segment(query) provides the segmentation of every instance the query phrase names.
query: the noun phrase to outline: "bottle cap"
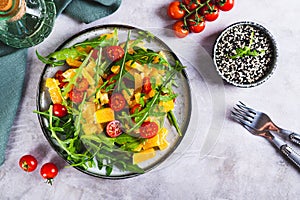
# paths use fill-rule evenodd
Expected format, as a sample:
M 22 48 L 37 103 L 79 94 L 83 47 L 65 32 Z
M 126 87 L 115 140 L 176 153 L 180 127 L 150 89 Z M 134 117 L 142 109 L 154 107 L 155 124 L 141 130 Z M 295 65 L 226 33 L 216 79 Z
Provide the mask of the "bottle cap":
M 12 8 L 13 4 L 13 0 L 1 0 L 0 3 L 0 11 L 5 12 L 3 11 L 7 11 Z

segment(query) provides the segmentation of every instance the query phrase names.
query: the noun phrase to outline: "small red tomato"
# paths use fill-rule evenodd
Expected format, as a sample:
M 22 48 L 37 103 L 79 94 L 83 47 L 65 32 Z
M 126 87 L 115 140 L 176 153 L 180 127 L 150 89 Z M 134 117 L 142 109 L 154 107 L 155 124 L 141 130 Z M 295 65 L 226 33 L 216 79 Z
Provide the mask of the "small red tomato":
M 108 136 L 113 138 L 118 136 L 122 134 L 121 124 L 118 120 L 114 120 L 110 122 L 109 122 L 106 127 L 106 132 Z
M 205 28 L 206 23 L 205 22 L 204 18 L 202 16 L 193 14 L 188 20 L 188 22 L 189 28 L 191 32 L 198 33 L 202 32 Z
M 62 70 L 58 70 L 55 74 L 54 78 L 55 76 L 55 80 L 56 78 L 59 82 L 59 87 L 61 88 L 65 87 L 63 86 L 68 82 L 64 82 L 65 77 L 64 79 L 63 75 L 63 71 Z
M 182 1 L 185 6 L 186 4 L 186 7 L 189 8 L 187 9 L 191 11 L 196 9 L 199 5 L 200 4 L 200 0 L 184 0 Z
M 89 83 L 86 78 L 82 77 L 83 78 L 79 78 L 77 79 L 75 89 L 78 91 L 82 91 L 82 92 L 87 90 L 89 87 Z
M 68 113 L 67 109 L 64 105 L 60 104 L 53 104 L 53 114 L 56 116 L 61 118 L 62 117 L 66 116 Z
M 150 78 L 151 77 L 144 77 L 143 80 L 142 92 L 146 94 L 148 94 L 152 89 Z
M 179 38 L 183 38 L 187 36 L 189 33 L 188 27 L 186 26 L 185 25 L 183 21 L 179 21 L 175 22 L 173 26 L 173 30 L 176 37 L 177 36 Z
M 178 1 L 173 1 L 175 2 L 171 2 L 168 7 L 167 13 L 170 18 L 175 19 L 180 19 L 184 17 L 186 13 L 186 12 L 182 7 L 180 2 Z
M 116 111 L 120 111 L 125 107 L 126 103 L 126 101 L 124 97 L 121 93 L 113 93 L 111 96 L 110 100 L 109 98 L 109 105 L 112 110 Z
M 143 123 L 139 129 L 140 133 L 140 135 L 142 138 L 146 138 L 148 139 L 153 137 L 157 134 L 158 130 L 158 125 L 154 122 L 143 122 Z
M 130 110 L 130 114 L 134 114 L 139 111 L 141 110 L 141 105 L 139 104 L 135 104 Z
M 200 10 L 201 15 L 204 16 L 205 20 L 208 21 L 213 21 L 217 19 L 219 15 L 219 10 L 217 6 L 212 4 L 213 3 L 209 3 L 208 5 L 203 6 Z
M 40 171 L 40 175 L 45 179 L 46 179 L 48 184 L 52 185 L 53 179 L 57 176 L 58 172 L 58 169 L 56 165 L 52 163 L 46 163 L 41 167 Z
M 91 57 L 95 59 L 94 60 L 98 59 L 98 55 L 99 51 L 100 50 L 94 49 L 93 50 Z
M 228 11 L 232 9 L 234 5 L 234 0 L 216 0 L 216 4 L 219 9 L 223 11 Z
M 117 61 L 123 58 L 124 57 L 124 53 L 125 53 L 122 47 L 118 46 L 110 46 L 105 48 L 105 54 L 107 58 L 111 61 Z
M 112 74 L 108 75 L 106 79 L 108 82 L 107 86 L 108 85 L 110 85 L 116 82 L 116 79 L 114 77 L 117 75 L 115 74 Z
M 73 89 L 69 92 L 69 96 L 72 102 L 77 103 L 81 103 L 84 97 L 84 92 L 80 91 L 75 90 L 77 89 Z
M 31 155 L 25 155 L 21 157 L 19 161 L 19 165 L 21 168 L 22 169 L 27 172 L 31 172 L 35 170 L 37 167 L 38 163 L 35 157 Z

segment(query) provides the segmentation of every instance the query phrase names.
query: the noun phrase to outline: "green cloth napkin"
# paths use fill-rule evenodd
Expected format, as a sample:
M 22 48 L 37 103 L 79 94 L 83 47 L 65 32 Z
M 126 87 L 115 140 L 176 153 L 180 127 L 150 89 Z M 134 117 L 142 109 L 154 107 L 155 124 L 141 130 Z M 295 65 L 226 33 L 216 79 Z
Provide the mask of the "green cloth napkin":
M 22 94 L 23 85 L 26 71 L 27 49 L 17 49 L 7 46 L 0 42 L 0 166 L 2 165 L 5 159 L 5 152 L 10 131 L 12 125 L 15 117 Z M 121 3 L 121 0 L 54 0 L 56 6 L 57 14 L 58 15 L 63 12 L 64 14 L 68 15 L 77 20 L 85 23 L 89 23 L 96 20 L 109 15 L 116 11 L 119 7 Z

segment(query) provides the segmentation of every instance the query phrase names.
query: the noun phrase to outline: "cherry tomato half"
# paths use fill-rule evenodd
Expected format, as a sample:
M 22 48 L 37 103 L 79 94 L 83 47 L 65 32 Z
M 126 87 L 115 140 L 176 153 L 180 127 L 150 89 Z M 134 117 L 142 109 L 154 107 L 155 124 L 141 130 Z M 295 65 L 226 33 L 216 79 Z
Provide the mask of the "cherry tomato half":
M 61 88 L 65 87 L 64 86 L 67 82 L 62 81 L 66 78 L 63 77 L 63 71 L 62 70 L 58 70 L 55 74 L 55 79 L 59 81 L 59 87 Z
M 189 33 L 188 27 L 185 26 L 183 21 L 178 21 L 174 23 L 173 28 L 175 36 L 179 37 L 177 38 L 182 38 L 186 37 Z
M 86 78 L 82 77 L 83 78 L 78 78 L 76 82 L 77 84 L 75 87 L 76 90 L 79 91 L 86 91 L 89 87 L 89 83 Z
M 38 162 L 34 156 L 30 155 L 25 155 L 21 157 L 19 161 L 19 165 L 21 168 L 22 169 L 27 172 L 31 172 L 35 170 L 37 168 Z
M 62 117 L 66 116 L 68 113 L 67 109 L 64 105 L 60 104 L 53 104 L 53 114 L 56 116 L 61 118 Z
M 111 61 L 117 61 L 123 58 L 124 57 L 124 53 L 125 53 L 122 47 L 118 46 L 108 46 L 110 47 L 106 47 L 105 52 L 106 57 Z
M 219 9 L 223 11 L 228 11 L 232 9 L 234 5 L 234 0 L 216 0 L 216 4 Z
M 143 80 L 142 92 L 146 94 L 148 94 L 152 89 L 150 78 L 151 77 L 144 77 Z
M 184 0 L 182 1 L 185 6 L 186 4 L 186 7 L 189 8 L 187 9 L 191 11 L 196 9 L 199 5 L 200 4 L 200 0 Z
M 143 123 L 139 129 L 140 133 L 140 135 L 142 138 L 146 138 L 148 139 L 154 137 L 158 132 L 158 127 L 157 123 L 153 122 L 143 122 Z
M 135 104 L 130 110 L 130 114 L 134 114 L 139 111 L 141 110 L 141 105 L 139 104 Z
M 181 6 L 181 2 L 177 1 L 173 1 L 175 2 L 171 2 L 168 7 L 167 13 L 170 18 L 175 19 L 180 19 L 184 17 L 186 13 L 186 12 Z
M 112 74 L 108 75 L 106 79 L 108 82 L 107 86 L 108 85 L 110 85 L 116 82 L 117 81 L 113 78 L 117 75 L 115 74 Z
M 80 91 L 75 90 L 77 89 L 73 89 L 69 92 L 69 96 L 72 102 L 77 103 L 81 103 L 84 97 L 84 92 Z
M 51 184 L 52 186 L 52 183 L 53 179 L 57 176 L 58 172 L 58 170 L 57 166 L 53 163 L 49 162 L 51 163 L 46 163 L 41 167 L 40 171 L 40 175 L 45 179 L 47 179 L 47 183 Z
M 204 16 L 204 17 L 206 21 L 211 21 L 209 22 L 216 20 L 218 18 L 219 14 L 219 10 L 217 6 L 212 4 L 213 3 L 209 3 L 208 5 L 203 6 L 200 10 L 201 15 Z
M 110 99 L 109 100 L 109 104 L 110 108 L 114 110 L 115 111 L 120 111 L 125 107 L 126 103 L 126 101 L 124 97 L 121 93 L 113 93 Z
M 135 104 L 130 110 L 130 114 L 132 115 L 138 113 L 141 109 L 142 108 L 140 104 Z M 135 117 L 132 117 L 132 121 L 135 122 Z
M 193 14 L 188 20 L 188 22 L 189 28 L 191 32 L 198 33 L 202 32 L 205 28 L 206 23 L 205 22 L 204 18 L 202 16 Z
M 108 136 L 113 138 L 118 136 L 122 134 L 121 124 L 118 120 L 114 120 L 110 122 L 109 122 L 106 127 L 106 132 Z

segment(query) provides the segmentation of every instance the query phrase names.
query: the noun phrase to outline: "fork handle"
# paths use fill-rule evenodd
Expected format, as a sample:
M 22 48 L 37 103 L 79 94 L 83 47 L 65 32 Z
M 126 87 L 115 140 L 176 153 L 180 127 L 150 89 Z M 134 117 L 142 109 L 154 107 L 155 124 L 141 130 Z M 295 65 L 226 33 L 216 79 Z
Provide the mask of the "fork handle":
M 277 137 L 276 138 L 275 134 L 272 134 L 273 137 L 270 140 L 283 154 L 287 156 L 287 158 L 291 160 L 299 169 L 300 167 L 300 155 L 294 150 L 283 141 Z M 273 132 L 271 131 L 270 131 L 271 133 Z
M 287 138 L 296 144 L 300 145 L 300 135 L 294 132 L 288 130 L 282 129 L 280 129 L 279 131 L 282 135 L 283 133 L 283 136 Z

